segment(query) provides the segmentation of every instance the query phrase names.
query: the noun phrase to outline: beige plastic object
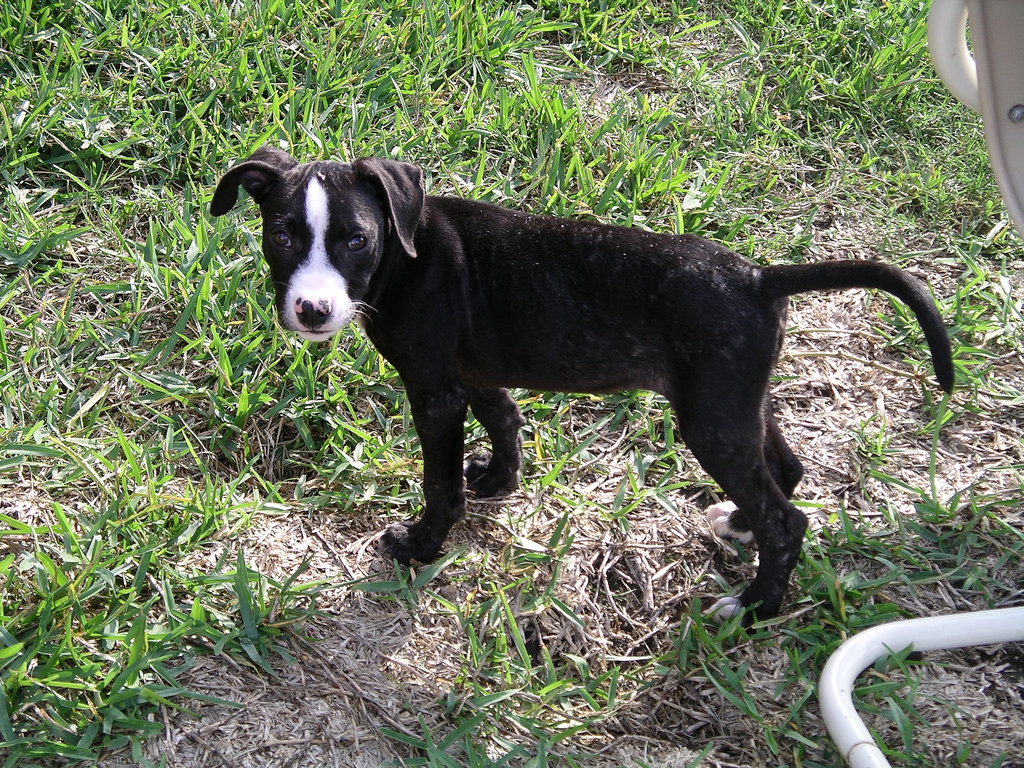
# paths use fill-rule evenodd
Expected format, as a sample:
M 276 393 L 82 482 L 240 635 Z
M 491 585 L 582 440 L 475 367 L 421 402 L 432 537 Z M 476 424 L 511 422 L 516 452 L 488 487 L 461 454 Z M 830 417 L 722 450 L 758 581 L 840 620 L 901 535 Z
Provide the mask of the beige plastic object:
M 1024 641 L 1024 606 L 896 621 L 874 627 L 851 637 L 836 650 L 825 665 L 819 683 L 819 700 L 823 719 L 837 747 L 851 768 L 892 768 L 855 708 L 851 697 L 856 679 L 863 670 L 879 659 L 912 646 L 914 650 L 924 652 L 978 645 Z
M 1019 232 L 1024 234 L 1024 43 L 1024 1 L 1014 0 L 933 0 L 928 21 L 929 50 L 936 70 L 951 93 L 967 106 L 982 115 L 990 161 L 1004 201 Z M 973 59 L 967 47 L 966 28 L 969 18 L 974 54 Z

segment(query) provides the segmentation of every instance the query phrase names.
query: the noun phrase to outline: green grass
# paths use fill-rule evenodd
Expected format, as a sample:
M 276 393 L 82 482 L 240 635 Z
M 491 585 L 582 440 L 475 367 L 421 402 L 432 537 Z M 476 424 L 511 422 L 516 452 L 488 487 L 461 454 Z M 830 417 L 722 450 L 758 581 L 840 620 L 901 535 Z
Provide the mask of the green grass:
M 268 676 L 287 663 L 324 590 L 346 588 L 410 614 L 440 616 L 462 637 L 461 669 L 415 730 L 382 731 L 406 765 L 583 764 L 643 697 L 663 690 L 697 711 L 701 696 L 742 717 L 757 736 L 756 765 L 836 765 L 815 713 L 816 678 L 829 653 L 850 633 L 929 605 L 931 585 L 950 584 L 960 609 L 1019 602 L 1023 542 L 1020 458 L 1022 316 L 1020 238 L 1009 228 L 987 165 L 979 122 L 943 92 L 928 63 L 920 2 L 656 2 L 548 0 L 518 5 L 488 0 L 367 2 L 152 3 L 13 0 L 0 8 L 0 734 L 0 758 L 5 766 L 93 760 L 120 748 L 144 760 L 144 739 L 162 732 L 161 708 L 195 709 L 211 698 L 182 682 L 199 655 L 223 654 Z M 883 513 L 872 522 L 836 499 L 829 524 L 809 542 L 790 597 L 794 613 L 748 633 L 703 622 L 700 599 L 730 587 L 696 563 L 683 566 L 695 592 L 631 659 L 547 650 L 552 624 L 583 635 L 590 621 L 559 587 L 581 515 L 626 535 L 643 509 L 678 515 L 684 499 L 714 492 L 677 446 L 665 404 L 643 392 L 601 399 L 524 392 L 527 494 L 551 519 L 540 540 L 491 541 L 489 555 L 454 547 L 439 569 L 366 574 L 262 573 L 246 550 L 245 535 L 269 519 L 322 506 L 351 524 L 412 514 L 420 498 L 418 447 L 397 376 L 356 333 L 323 347 L 303 346 L 274 327 L 253 209 L 212 221 L 207 208 L 217 177 L 234 161 L 264 142 L 282 142 L 301 157 L 392 156 L 421 164 L 431 189 L 544 212 L 707 236 L 765 263 L 818 258 L 822 231 L 841 219 L 871 255 L 928 270 L 954 338 L 961 392 L 943 409 L 928 385 L 914 387 L 913 415 L 865 416 L 845 435 L 860 466 L 859 492 Z M 934 753 L 912 733 L 921 699 L 915 662 L 904 661 L 896 677 L 877 673 L 858 694 L 864 710 L 894 724 L 899 737 L 887 743 L 894 766 L 934 765 Z M 972 463 L 969 444 L 944 437 L 988 428 L 1002 424 L 1000 482 L 940 491 L 933 476 L 951 463 Z M 913 318 L 889 304 L 871 321 L 878 346 L 926 373 L 928 356 Z M 710 725 L 682 738 L 697 765 L 708 754 L 739 761 L 727 735 Z M 910 481 L 898 471 L 910 443 L 926 448 L 924 480 Z M 787 665 L 766 685 L 756 649 L 776 644 Z M 627 584 L 608 566 L 608 595 L 627 600 Z M 726 560 L 731 585 L 749 576 L 749 562 Z M 579 495 L 593 477 L 609 480 L 603 493 Z M 902 515 L 893 496 L 917 506 L 917 516 Z

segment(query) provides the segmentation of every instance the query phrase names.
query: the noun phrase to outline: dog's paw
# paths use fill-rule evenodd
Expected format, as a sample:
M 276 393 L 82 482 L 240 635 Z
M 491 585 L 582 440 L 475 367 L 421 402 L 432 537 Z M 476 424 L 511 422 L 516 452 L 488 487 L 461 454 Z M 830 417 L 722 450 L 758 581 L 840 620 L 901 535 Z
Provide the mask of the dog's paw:
M 409 566 L 413 561 L 422 562 L 429 562 L 435 559 L 440 547 L 423 542 L 417 535 L 417 525 L 413 522 L 400 522 L 392 525 L 383 533 L 381 546 L 384 554 L 389 560 L 397 560 L 402 566 Z
M 731 500 L 709 506 L 706 511 L 706 517 L 715 535 L 723 539 L 733 539 L 747 546 L 755 540 L 752 531 L 734 528 L 732 524 L 732 517 L 738 510 L 737 506 Z
M 744 606 L 740 599 L 736 597 L 723 597 L 716 602 L 705 614 L 707 618 L 717 621 L 724 622 L 743 612 Z
M 485 452 L 479 452 L 469 458 L 464 467 L 464 474 L 466 481 L 466 487 L 478 498 L 490 498 L 506 494 L 514 490 L 518 484 L 518 472 L 501 471 L 493 466 L 492 454 Z

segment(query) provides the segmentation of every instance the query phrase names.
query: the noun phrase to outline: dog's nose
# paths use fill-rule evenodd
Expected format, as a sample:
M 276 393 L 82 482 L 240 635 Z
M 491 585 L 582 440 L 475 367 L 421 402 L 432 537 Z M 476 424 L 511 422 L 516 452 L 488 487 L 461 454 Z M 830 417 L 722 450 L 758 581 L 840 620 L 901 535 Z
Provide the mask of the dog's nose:
M 323 326 L 330 318 L 332 314 L 332 309 L 330 301 L 326 299 L 321 299 L 314 302 L 308 299 L 299 298 L 296 302 L 296 316 L 298 320 L 304 327 L 314 331 Z

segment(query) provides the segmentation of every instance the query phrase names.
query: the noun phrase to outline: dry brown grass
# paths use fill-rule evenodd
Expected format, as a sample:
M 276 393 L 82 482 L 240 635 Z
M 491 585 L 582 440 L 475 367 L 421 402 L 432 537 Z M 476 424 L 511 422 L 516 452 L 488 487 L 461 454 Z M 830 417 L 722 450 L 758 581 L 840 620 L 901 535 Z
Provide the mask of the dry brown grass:
M 556 492 L 538 486 L 539 465 L 529 470 L 523 490 L 499 503 L 475 503 L 468 521 L 455 529 L 447 548 L 466 551 L 431 587 L 452 606 L 472 606 L 484 584 L 509 585 L 507 596 L 525 637 L 561 665 L 582 658 L 595 675 L 617 666 L 621 671 L 617 704 L 597 722 L 558 744 L 559 753 L 589 755 L 580 766 L 688 766 L 710 745 L 700 766 L 789 766 L 792 742 L 774 756 L 766 747 L 765 728 L 784 729 L 793 706 L 805 706 L 799 727 L 803 761 L 835 762 L 807 677 L 794 676 L 790 659 L 765 632 L 756 640 L 736 639 L 725 651 L 733 665 L 746 665 L 745 687 L 761 718 L 756 720 L 731 704 L 701 665 L 676 667 L 664 662 L 688 624 L 687 608 L 694 600 L 713 601 L 723 588 L 750 579 L 752 567 L 710 536 L 701 511 L 711 497 L 703 484 L 675 493 L 678 515 L 648 498 L 618 526 L 585 507 L 609 503 L 630 467 L 622 447 L 646 443 L 646 435 L 611 430 L 590 451 L 595 458 L 568 472 L 572 482 Z M 145 754 L 173 766 L 366 766 L 387 764 L 416 754 L 380 729 L 417 737 L 450 729 L 451 707 L 464 706 L 468 676 L 494 672 L 474 669 L 460 617 L 424 593 L 416 606 L 343 587 L 323 593 L 320 615 L 289 643 L 297 664 L 278 664 L 274 679 L 224 657 L 202 656 L 184 678 L 188 686 L 242 706 L 203 705 L 198 716 L 165 712 L 165 735 L 146 744 Z M 872 462 L 858 446 L 858 433 L 884 430 L 888 453 L 883 470 L 912 488 L 929 488 L 930 438 L 922 416 L 921 384 L 909 365 L 885 350 L 871 322 L 873 313 L 890 311 L 885 299 L 855 292 L 798 300 L 775 394 L 782 428 L 806 463 L 807 475 L 797 493 L 814 521 L 837 537 L 834 515 L 841 504 L 867 528 L 886 528 L 883 507 L 913 518 L 915 495 L 871 475 Z M 909 673 L 917 692 L 915 737 L 937 764 L 952 765 L 958 748 L 971 744 L 971 765 L 989 765 L 1001 752 L 1009 755 L 1003 766 L 1024 765 L 1024 668 L 1019 648 L 1005 647 L 935 653 Z M 243 541 L 252 568 L 282 578 L 309 558 L 313 577 L 344 580 L 388 572 L 375 540 L 390 519 L 377 513 L 354 517 L 308 508 L 256 520 Z M 939 436 L 935 484 L 941 499 L 970 486 L 983 496 L 1013 495 L 1022 482 L 1021 422 L 964 410 Z M 984 605 L 941 580 L 910 587 L 894 582 L 883 595 L 910 615 L 969 610 Z M 513 554 L 547 542 L 565 515 L 573 538 L 555 575 L 550 565 L 525 570 Z M 555 578 L 554 592 L 583 622 L 578 627 L 555 609 L 525 610 L 515 582 L 525 575 L 539 591 Z M 797 592 L 792 594 L 776 631 L 815 626 L 823 609 Z M 890 567 L 850 547 L 833 566 L 883 578 Z M 485 729 L 486 739 L 531 745 L 536 738 L 508 718 Z M 554 719 L 563 727 L 593 720 L 593 712 L 562 709 Z M 894 721 L 876 716 L 869 721 L 889 743 L 900 744 Z M 583 427 L 602 407 L 586 399 L 570 423 Z M 1024 390 L 1024 371 L 1007 361 L 998 374 Z M 1024 583 L 1024 563 L 1002 564 L 1006 583 Z M 1021 508 L 1004 508 L 1006 523 L 1022 530 Z M 701 476 L 689 455 L 683 457 L 685 475 Z M 931 272 L 940 292 L 944 276 Z

